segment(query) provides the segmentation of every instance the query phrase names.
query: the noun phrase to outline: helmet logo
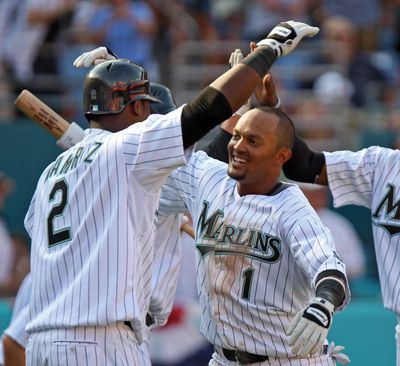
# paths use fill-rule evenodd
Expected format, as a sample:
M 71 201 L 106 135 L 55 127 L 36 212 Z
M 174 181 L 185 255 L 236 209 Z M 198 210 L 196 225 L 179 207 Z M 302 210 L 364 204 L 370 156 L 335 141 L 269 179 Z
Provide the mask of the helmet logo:
M 90 99 L 92 100 L 96 100 L 97 98 L 97 93 L 95 89 L 92 89 L 90 93 Z

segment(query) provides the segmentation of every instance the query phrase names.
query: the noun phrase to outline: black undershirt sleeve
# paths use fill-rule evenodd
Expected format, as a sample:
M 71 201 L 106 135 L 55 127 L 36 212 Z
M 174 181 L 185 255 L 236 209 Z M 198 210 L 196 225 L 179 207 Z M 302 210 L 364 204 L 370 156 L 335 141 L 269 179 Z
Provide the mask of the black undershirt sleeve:
M 207 132 L 227 119 L 232 116 L 232 109 L 224 94 L 217 90 L 209 86 L 195 99 L 186 105 L 183 109 L 181 118 L 182 134 L 184 148 L 187 148 L 203 137 Z
M 215 128 L 215 133 L 212 140 L 205 146 L 201 149 L 204 151 L 211 157 L 224 162 L 228 163 L 229 158 L 228 157 L 228 152 L 227 145 L 230 140 L 232 135 L 220 127 Z
M 292 157 L 283 166 L 283 172 L 287 178 L 295 181 L 313 183 L 321 172 L 325 164 L 325 158 L 323 153 L 319 152 L 315 152 L 309 148 L 309 146 L 300 138 L 296 135 L 294 145 L 292 149 Z

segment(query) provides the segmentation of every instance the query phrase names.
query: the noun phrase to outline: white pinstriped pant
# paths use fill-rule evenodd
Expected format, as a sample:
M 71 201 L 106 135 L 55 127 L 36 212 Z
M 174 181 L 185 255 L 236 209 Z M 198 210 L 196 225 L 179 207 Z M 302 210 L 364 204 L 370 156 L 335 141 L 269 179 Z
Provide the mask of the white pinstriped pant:
M 245 366 L 335 366 L 336 364 L 333 358 L 325 354 L 314 357 L 306 358 L 270 358 L 264 362 L 258 363 L 253 363 Z M 224 357 L 220 355 L 216 352 L 214 352 L 208 366 L 235 366 L 239 364 L 228 360 Z
M 26 349 L 26 354 L 27 366 L 107 366 L 111 365 L 126 366 L 151 366 L 147 343 L 138 344 L 134 334 L 129 327 L 121 323 L 113 326 L 101 327 L 79 327 L 47 330 L 31 334 Z

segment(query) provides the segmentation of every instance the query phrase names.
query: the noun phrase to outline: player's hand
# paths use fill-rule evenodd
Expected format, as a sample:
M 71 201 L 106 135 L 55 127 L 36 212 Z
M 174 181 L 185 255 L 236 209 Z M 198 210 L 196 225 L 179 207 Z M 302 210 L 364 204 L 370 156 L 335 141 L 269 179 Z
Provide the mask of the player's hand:
M 329 355 L 336 361 L 341 364 L 345 365 L 350 363 L 351 361 L 348 355 L 344 354 L 343 352 L 345 348 L 346 347 L 338 345 L 337 347 L 333 341 L 329 344 L 328 351 L 328 355 Z
M 232 52 L 229 59 L 229 64 L 230 68 L 232 68 L 236 65 L 240 63 L 243 58 L 243 55 L 240 49 L 234 49 L 236 50 Z
M 280 108 L 281 101 L 276 91 L 272 76 L 270 74 L 266 74 L 261 82 L 257 86 L 255 90 L 254 94 L 259 104 L 265 106 L 269 106 L 275 108 Z
M 329 328 L 332 323 L 332 319 L 334 311 L 334 305 L 325 299 L 318 297 L 314 297 L 310 302 L 307 308 L 296 315 L 288 330 L 289 340 L 289 344 L 292 348 L 292 352 L 297 355 L 303 357 L 320 352 L 327 335 Z
M 118 58 L 112 51 L 105 47 L 99 47 L 91 51 L 86 52 L 77 57 L 73 63 L 74 66 L 78 68 L 84 67 L 88 67 L 102 63 L 109 60 L 114 60 Z
M 258 42 L 257 46 L 267 45 L 274 49 L 278 57 L 289 53 L 295 48 L 302 38 L 307 37 L 311 37 L 315 35 L 319 32 L 319 28 L 310 26 L 306 23 L 296 22 L 291 20 L 289 21 L 280 23 L 270 32 L 266 38 Z
M 229 63 L 230 68 L 232 68 L 236 65 L 240 63 L 243 58 L 243 55 L 240 49 L 234 49 L 236 50 L 232 52 L 230 56 Z M 237 115 L 241 116 L 249 110 L 250 110 L 251 106 L 250 99 L 248 99 L 248 101 L 238 109 L 235 113 Z

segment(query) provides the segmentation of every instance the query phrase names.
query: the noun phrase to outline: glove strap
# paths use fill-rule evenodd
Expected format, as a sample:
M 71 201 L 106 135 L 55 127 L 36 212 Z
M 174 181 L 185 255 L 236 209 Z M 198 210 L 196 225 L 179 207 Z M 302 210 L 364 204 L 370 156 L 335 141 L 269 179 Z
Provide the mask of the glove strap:
M 327 329 L 330 327 L 332 314 L 324 304 L 328 301 L 322 298 L 317 298 L 314 300 L 318 301 L 311 304 L 304 310 L 303 317 L 310 320 Z
M 285 22 L 283 22 L 278 24 L 278 26 L 274 28 L 273 33 L 267 36 L 267 39 L 272 39 L 277 41 L 283 44 L 289 40 L 294 40 L 297 34 L 295 30 L 292 26 Z

